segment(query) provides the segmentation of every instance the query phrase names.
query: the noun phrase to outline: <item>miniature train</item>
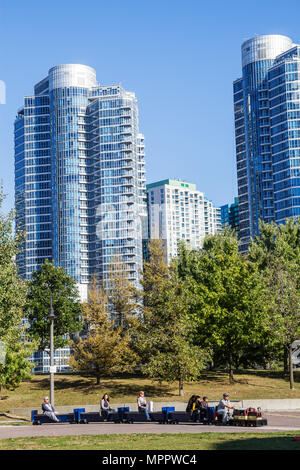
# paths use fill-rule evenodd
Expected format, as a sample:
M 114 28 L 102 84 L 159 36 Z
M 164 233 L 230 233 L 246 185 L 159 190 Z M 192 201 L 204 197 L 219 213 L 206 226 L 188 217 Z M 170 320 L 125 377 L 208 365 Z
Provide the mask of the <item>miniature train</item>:
M 84 408 L 73 409 L 73 413 L 57 414 L 60 423 L 83 424 L 107 422 L 133 424 L 131 423 L 147 422 L 145 413 L 136 411 L 130 411 L 130 407 L 119 407 L 116 412 L 114 409 L 108 416 L 107 420 L 98 412 L 86 412 Z M 218 415 L 215 407 L 209 407 L 205 410 L 200 410 L 200 413 L 181 411 L 176 411 L 174 407 L 164 407 L 159 411 L 155 411 L 149 412 L 150 418 L 152 423 L 167 424 L 176 424 L 183 423 L 187 424 L 222 425 L 222 417 Z M 232 418 L 229 419 L 227 424 L 234 426 L 253 426 L 255 427 L 267 425 L 267 420 L 262 417 L 262 411 L 258 408 L 246 408 L 244 409 L 234 409 Z M 31 419 L 33 425 L 39 425 L 53 422 L 49 417 L 43 414 L 39 414 L 37 410 L 32 410 Z

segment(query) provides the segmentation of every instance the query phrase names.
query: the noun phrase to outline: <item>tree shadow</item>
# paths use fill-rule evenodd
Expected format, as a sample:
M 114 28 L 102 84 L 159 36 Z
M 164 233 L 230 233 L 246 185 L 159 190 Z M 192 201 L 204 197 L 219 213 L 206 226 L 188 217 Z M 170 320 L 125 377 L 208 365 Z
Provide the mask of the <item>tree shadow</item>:
M 289 382 L 289 374 L 282 371 L 262 370 L 237 370 L 236 372 L 235 370 L 235 375 L 241 375 L 256 376 L 261 377 L 267 379 L 281 379 L 285 381 L 285 382 Z M 295 372 L 294 370 L 294 382 L 296 383 L 300 383 L 300 371 L 296 370 Z M 249 384 L 252 385 L 258 385 L 256 384 Z
M 140 390 L 144 390 L 146 396 L 150 396 L 154 397 L 165 396 L 165 397 L 174 395 L 171 391 L 169 385 L 160 384 L 160 383 L 150 385 L 138 384 L 139 378 L 135 377 L 135 383 L 124 383 L 118 382 L 118 379 L 106 378 L 101 379 L 100 384 L 96 384 L 96 379 L 87 377 L 85 378 L 80 378 L 73 380 L 62 377 L 55 379 L 55 391 L 72 390 L 79 390 L 85 393 L 86 395 L 91 394 L 98 393 L 102 391 L 110 390 L 110 394 L 123 396 L 134 395 L 138 395 Z M 32 384 L 35 389 L 43 388 L 48 389 L 50 386 L 50 379 L 46 377 Z
M 213 383 L 218 383 L 223 384 L 226 379 L 228 378 L 228 373 L 227 375 L 226 371 L 202 371 L 200 376 L 199 378 L 199 382 L 206 381 Z
M 81 390 L 91 388 L 89 387 L 93 386 L 92 379 L 89 381 L 82 379 L 72 380 L 65 378 L 58 378 L 58 376 L 55 380 L 55 389 L 58 390 L 65 390 L 72 389 L 76 388 Z M 48 377 L 41 380 L 37 381 L 32 384 L 33 387 L 37 389 L 42 388 L 49 388 L 50 386 L 50 380 Z
M 163 397 L 174 396 L 174 394 L 170 391 L 170 387 L 168 385 L 158 384 L 147 385 L 143 384 L 144 385 L 134 384 L 124 384 L 116 382 L 112 382 L 102 381 L 104 382 L 98 386 L 101 387 L 101 390 L 110 389 L 112 393 L 116 396 L 123 396 L 134 395 L 138 396 L 138 394 L 142 389 L 145 393 L 145 397 L 151 397 L 155 398 L 163 396 Z

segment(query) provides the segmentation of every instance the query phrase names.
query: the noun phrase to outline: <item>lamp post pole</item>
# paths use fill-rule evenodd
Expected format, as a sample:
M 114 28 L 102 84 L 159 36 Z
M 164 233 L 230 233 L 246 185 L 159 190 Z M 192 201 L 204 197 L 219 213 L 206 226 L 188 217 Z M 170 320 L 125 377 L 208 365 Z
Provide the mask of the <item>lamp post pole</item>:
M 55 316 L 53 311 L 52 300 L 52 296 L 50 296 L 50 313 L 48 318 L 50 319 L 50 402 L 53 407 L 54 407 L 54 318 Z

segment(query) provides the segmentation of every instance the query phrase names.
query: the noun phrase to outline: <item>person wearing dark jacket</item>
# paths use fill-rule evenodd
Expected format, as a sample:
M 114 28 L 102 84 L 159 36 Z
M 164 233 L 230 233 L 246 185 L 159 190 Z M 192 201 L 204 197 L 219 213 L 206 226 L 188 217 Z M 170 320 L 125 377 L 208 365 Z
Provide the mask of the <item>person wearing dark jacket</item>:
M 110 398 L 108 394 L 104 394 L 100 403 L 100 412 L 104 419 L 104 421 L 107 421 L 109 418 L 109 414 L 112 413 L 112 410 L 110 406 Z
M 197 395 L 192 395 L 188 401 L 186 409 L 186 412 L 189 412 L 192 416 L 193 410 L 193 406 L 197 398 Z

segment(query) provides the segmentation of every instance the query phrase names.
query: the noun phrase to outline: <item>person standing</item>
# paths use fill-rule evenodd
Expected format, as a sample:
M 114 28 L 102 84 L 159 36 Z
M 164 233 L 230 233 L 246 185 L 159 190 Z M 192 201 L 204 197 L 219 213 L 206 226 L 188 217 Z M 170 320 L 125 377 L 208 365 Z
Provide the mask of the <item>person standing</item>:
M 144 391 L 140 391 L 137 399 L 138 411 L 141 412 L 145 413 L 147 421 L 151 421 L 151 419 L 149 413 L 147 409 L 147 402 L 144 393 Z
M 44 397 L 44 401 L 42 404 L 42 409 L 44 414 L 49 417 L 52 421 L 59 422 L 59 420 L 56 415 L 55 413 L 55 409 L 54 408 L 49 401 L 49 399 L 46 395 L 46 397 Z

